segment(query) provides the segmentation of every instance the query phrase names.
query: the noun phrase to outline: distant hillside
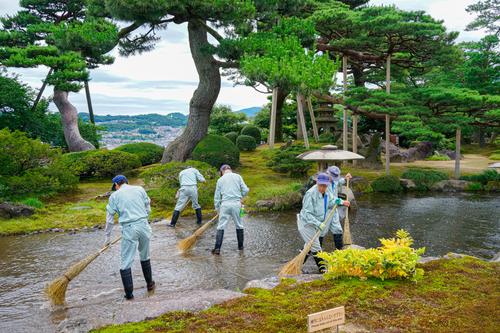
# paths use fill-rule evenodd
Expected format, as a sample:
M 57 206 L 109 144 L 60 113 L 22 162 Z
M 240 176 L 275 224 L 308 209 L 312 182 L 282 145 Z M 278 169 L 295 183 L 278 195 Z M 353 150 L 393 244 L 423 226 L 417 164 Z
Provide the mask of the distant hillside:
M 251 108 L 246 108 L 236 111 L 237 112 L 243 113 L 248 117 L 253 117 L 263 108 L 259 107 L 249 107 Z
M 171 113 L 167 115 L 154 114 L 134 115 L 95 115 L 96 124 L 103 126 L 109 131 L 118 131 L 134 129 L 144 127 L 159 126 L 182 127 L 186 126 L 187 122 L 187 116 L 180 113 Z M 85 121 L 88 121 L 89 117 L 88 113 L 79 113 L 79 117 Z

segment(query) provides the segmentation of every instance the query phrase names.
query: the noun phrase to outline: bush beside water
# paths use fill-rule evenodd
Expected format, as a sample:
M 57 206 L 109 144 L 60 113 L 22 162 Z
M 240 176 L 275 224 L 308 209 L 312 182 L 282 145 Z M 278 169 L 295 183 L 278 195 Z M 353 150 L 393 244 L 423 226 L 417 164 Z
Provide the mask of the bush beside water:
M 434 170 L 416 169 L 407 169 L 402 175 L 402 178 L 407 179 L 411 179 L 415 183 L 417 191 L 427 191 L 431 189 L 432 185 L 440 181 L 444 180 L 448 180 L 449 178 L 447 174 L 443 172 Z
M 402 188 L 400 184 L 399 178 L 395 176 L 381 176 L 383 177 L 376 178 L 371 184 L 371 188 L 376 192 L 393 193 L 402 191 Z

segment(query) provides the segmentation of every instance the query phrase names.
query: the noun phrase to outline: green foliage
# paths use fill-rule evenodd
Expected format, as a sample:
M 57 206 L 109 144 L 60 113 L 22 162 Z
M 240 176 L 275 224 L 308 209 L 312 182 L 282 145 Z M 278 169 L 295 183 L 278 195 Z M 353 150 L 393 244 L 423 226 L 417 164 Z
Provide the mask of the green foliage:
M 208 134 L 202 141 L 200 141 L 192 152 L 192 159 L 205 162 L 217 168 L 218 168 L 223 164 L 228 164 L 232 167 L 236 167 L 239 166 L 239 160 L 240 154 L 239 150 L 233 142 L 227 138 L 221 136 Z
M 440 181 L 449 179 L 448 175 L 442 171 L 422 169 L 411 168 L 402 173 L 401 177 L 405 179 L 409 179 L 413 180 L 416 186 L 416 190 L 421 191 L 427 191 L 436 183 Z
M 27 198 L 23 200 L 22 199 L 21 203 L 26 205 L 32 207 L 39 209 L 43 208 L 44 206 L 43 202 L 36 198 Z
M 61 162 L 65 167 L 74 172 L 82 178 L 91 178 L 89 177 L 101 178 L 112 177 L 118 174 L 124 173 L 133 169 L 139 168 L 141 165 L 141 159 L 136 155 L 122 151 L 101 149 L 102 150 L 96 150 L 80 152 L 69 153 L 62 156 Z
M 493 169 L 488 169 L 486 170 L 485 170 L 479 174 L 464 176 L 463 175 L 460 179 L 468 181 L 480 183 L 480 184 L 485 185 L 489 182 L 492 181 L 500 181 L 500 173 Z
M 286 148 L 281 148 L 274 151 L 270 160 L 267 164 L 274 171 L 281 173 L 286 173 L 293 177 L 302 177 L 306 176 L 311 167 L 313 163 L 308 161 L 304 161 L 296 157 L 307 150 L 302 146 L 296 145 L 292 145 Z
M 115 149 L 117 151 L 121 151 L 129 153 L 138 156 L 143 166 L 152 164 L 160 162 L 163 154 L 164 148 L 161 146 L 152 143 L 142 142 L 137 143 L 131 143 L 123 145 Z
M 261 140 L 261 130 L 257 126 L 251 125 L 245 125 L 247 126 L 243 127 L 240 134 L 243 135 L 245 135 L 252 136 L 255 140 L 257 144 L 260 144 Z
M 465 189 L 467 191 L 473 192 L 478 191 L 482 191 L 483 189 L 483 187 L 481 183 L 470 183 L 472 184 L 468 184 Z
M 402 188 L 400 184 L 399 178 L 395 176 L 383 176 L 376 178 L 371 184 L 371 188 L 376 192 L 393 193 L 402 191 Z
M 465 10 L 469 13 L 475 14 L 475 19 L 471 23 L 467 25 L 467 30 L 471 30 L 486 29 L 489 33 L 498 35 L 500 32 L 500 26 L 498 22 L 498 18 L 500 14 L 500 7 L 497 1 L 493 0 L 480 0 L 468 6 Z
M 435 154 L 427 158 L 426 159 L 426 160 L 431 161 L 449 161 L 450 159 L 448 155 Z
M 256 141 L 253 136 L 247 135 L 242 135 L 238 136 L 236 141 L 236 145 L 240 150 L 241 151 L 253 151 L 255 150 L 257 146 Z
M 335 137 L 334 137 L 333 133 L 329 132 L 324 132 L 319 135 L 319 142 L 322 143 L 332 143 L 335 141 Z
M 178 178 L 178 173 L 188 167 L 193 167 L 199 170 L 205 178 L 207 182 L 198 184 L 199 192 L 198 190 L 200 204 L 205 207 L 209 207 L 213 206 L 213 195 L 218 175 L 218 170 L 207 163 L 193 160 L 189 160 L 185 162 L 171 162 L 149 168 L 141 173 L 141 177 L 144 178 L 146 184 L 150 189 L 148 193 L 154 201 L 158 203 L 163 207 L 170 207 L 174 206 L 176 202 L 175 195 L 180 186 Z
M 406 230 L 398 230 L 396 233 L 396 238 L 386 239 L 380 239 L 382 246 L 377 248 L 361 250 L 362 249 L 348 249 L 335 251 L 331 253 L 322 252 L 318 255 L 324 261 L 327 271 L 325 274 L 325 280 L 333 280 L 344 277 L 357 277 L 363 280 L 370 278 L 375 278 L 383 280 L 392 279 L 408 279 L 414 281 L 420 280 L 424 273 L 423 269 L 416 267 L 420 256 L 425 252 L 425 248 L 416 249 L 412 248 L 413 240 Z
M 242 113 L 233 112 L 229 106 L 221 105 L 216 105 L 212 110 L 210 119 L 209 132 L 211 134 L 219 135 L 223 135 L 230 132 L 235 132 L 239 133 L 243 126 L 243 122 L 246 121 L 246 115 Z
M 492 160 L 500 160 L 500 153 L 494 153 L 490 155 L 489 158 Z
M 236 132 L 231 132 L 227 133 L 223 136 L 229 139 L 234 143 L 236 144 L 236 139 L 238 138 L 239 134 Z
M 56 192 L 64 192 L 75 188 L 78 180 L 69 169 L 62 167 L 59 162 L 60 155 L 60 151 L 53 149 L 48 145 L 36 140 L 28 138 L 25 133 L 17 131 L 13 132 L 3 129 L 0 133 L 0 179 L 0 198 L 5 198 L 24 197 L 31 194 L 36 195 L 49 195 Z

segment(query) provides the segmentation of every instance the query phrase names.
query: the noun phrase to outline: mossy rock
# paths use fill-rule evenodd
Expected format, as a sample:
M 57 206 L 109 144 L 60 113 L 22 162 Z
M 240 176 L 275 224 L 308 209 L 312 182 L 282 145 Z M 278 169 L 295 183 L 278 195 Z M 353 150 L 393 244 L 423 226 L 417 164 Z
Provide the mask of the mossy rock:
M 232 167 L 236 167 L 239 166 L 239 162 L 240 152 L 237 146 L 229 139 L 225 137 L 217 135 L 207 135 L 203 140 L 199 142 L 193 151 L 192 155 L 192 159 L 204 162 L 218 168 L 223 164 L 228 164 Z

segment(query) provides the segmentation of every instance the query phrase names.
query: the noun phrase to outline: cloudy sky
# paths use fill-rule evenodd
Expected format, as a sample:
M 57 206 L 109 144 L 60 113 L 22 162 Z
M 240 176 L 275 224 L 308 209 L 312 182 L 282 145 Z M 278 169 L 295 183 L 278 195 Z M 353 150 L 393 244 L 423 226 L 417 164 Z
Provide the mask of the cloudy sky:
M 156 113 L 165 114 L 173 112 L 188 113 L 189 100 L 197 84 L 198 77 L 189 51 L 186 25 L 172 25 L 162 35 L 162 40 L 153 51 L 140 55 L 128 57 L 121 57 L 114 51 L 116 59 L 114 64 L 92 70 L 90 87 L 95 114 L 133 114 Z M 459 40 L 476 40 L 484 36 L 483 32 L 465 32 L 464 28 L 474 18 L 464 11 L 468 5 L 476 2 L 476 0 L 371 0 L 372 5 L 393 4 L 403 9 L 412 10 L 424 10 L 434 17 L 443 20 L 449 30 L 460 31 Z M 230 105 L 234 110 L 266 104 L 267 96 L 248 87 L 238 86 L 223 78 L 222 88 L 217 103 Z M 44 67 L 34 69 L 17 70 L 23 81 L 36 88 L 40 87 L 48 69 Z M 0 15 L 13 14 L 19 9 L 17 0 L 1 0 L 0 5 Z M 79 111 L 87 112 L 84 91 L 70 94 L 70 99 Z M 49 88 L 45 95 L 49 96 L 53 90 Z

